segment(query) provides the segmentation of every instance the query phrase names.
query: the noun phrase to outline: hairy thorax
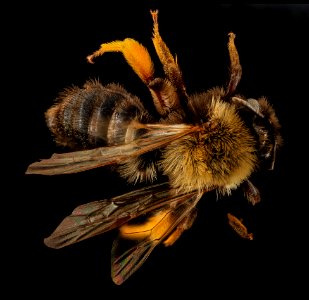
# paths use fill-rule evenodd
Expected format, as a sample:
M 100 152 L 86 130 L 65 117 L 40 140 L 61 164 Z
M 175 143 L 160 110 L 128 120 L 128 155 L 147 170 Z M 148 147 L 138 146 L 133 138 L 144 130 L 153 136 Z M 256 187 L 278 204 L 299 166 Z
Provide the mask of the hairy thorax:
M 236 188 L 239 184 L 249 177 L 254 170 L 256 164 L 255 141 L 246 127 L 238 115 L 234 106 L 219 99 L 212 98 L 205 117 L 208 121 L 204 123 L 203 129 L 199 132 L 184 137 L 172 143 L 166 147 L 161 164 L 164 173 L 168 176 L 173 187 L 185 192 L 215 188 L 224 193 Z

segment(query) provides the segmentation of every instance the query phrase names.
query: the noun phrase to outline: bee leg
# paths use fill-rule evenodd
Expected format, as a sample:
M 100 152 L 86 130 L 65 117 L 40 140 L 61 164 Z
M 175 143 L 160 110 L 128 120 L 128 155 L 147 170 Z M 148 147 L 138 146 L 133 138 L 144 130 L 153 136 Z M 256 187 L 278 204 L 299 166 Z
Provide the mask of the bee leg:
M 253 240 L 253 233 L 249 233 L 245 225 L 243 224 L 241 219 L 239 219 L 235 216 L 229 213 L 227 215 L 229 224 L 239 236 L 246 239 Z
M 94 58 L 102 55 L 107 52 L 121 52 L 124 56 L 129 65 L 131 66 L 134 71 L 140 78 L 143 82 L 147 84 L 152 80 L 153 80 L 154 68 L 150 55 L 147 49 L 142 45 L 133 39 L 127 38 L 122 41 L 118 40 L 107 43 L 101 44 L 100 48 L 92 54 L 87 57 L 88 62 L 93 63 Z
M 170 98 L 170 99 L 174 100 L 169 104 L 166 99 L 166 106 L 172 108 L 172 110 L 177 109 L 181 103 L 184 109 L 186 108 L 188 100 L 188 96 L 186 92 L 186 88 L 184 84 L 181 71 L 177 63 L 177 57 L 175 60 L 166 44 L 163 40 L 159 33 L 158 18 L 158 10 L 154 10 L 156 11 L 151 11 L 153 22 L 153 35 L 152 40 L 157 54 L 162 64 L 163 68 L 165 74 L 167 79 L 175 90 L 175 92 L 178 95 L 177 100 Z
M 148 87 L 150 91 L 156 108 L 160 115 L 164 116 L 168 114 L 171 108 L 174 108 L 178 106 L 178 96 L 175 89 L 169 81 L 161 78 L 154 78 L 154 67 L 148 50 L 142 45 L 133 39 L 128 38 L 122 41 L 118 40 L 102 44 L 99 49 L 87 57 L 88 62 L 93 63 L 94 58 L 102 55 L 107 52 L 121 52 L 130 66 L 139 77 Z
M 234 33 L 230 32 L 229 35 L 228 48 L 230 59 L 230 77 L 228 85 L 226 92 L 226 96 L 231 96 L 229 95 L 235 94 L 234 93 L 241 78 L 242 73 L 242 69 L 239 58 L 238 52 L 234 42 L 235 37 Z
M 145 223 L 139 224 L 127 224 L 122 225 L 119 229 L 120 237 L 133 240 L 141 240 L 147 238 L 152 241 L 160 240 L 166 233 L 172 225 L 172 220 L 170 216 L 171 210 L 163 210 L 147 219 Z
M 253 205 L 255 205 L 261 201 L 260 193 L 258 189 L 255 187 L 251 181 L 247 179 L 243 184 L 243 187 L 245 195 L 249 202 Z
M 179 238 L 185 230 L 187 230 L 191 228 L 197 216 L 197 211 L 195 208 L 194 210 L 190 212 L 188 216 L 186 216 L 171 234 L 166 238 L 164 242 L 163 241 L 164 246 L 170 246 L 174 244 Z
M 157 78 L 154 77 L 154 66 L 149 53 L 145 47 L 134 39 L 128 38 L 101 44 L 99 49 L 87 57 L 88 63 L 93 63 L 94 58 L 102 55 L 107 52 L 121 52 L 130 66 L 143 82 L 146 84 L 150 91 L 156 108 L 160 115 L 166 116 L 173 111 L 177 111 L 183 116 L 183 110 L 187 104 L 188 98 L 182 78 L 182 75 L 177 63 L 174 59 L 166 45 L 159 34 L 157 18 L 158 11 L 150 11 L 154 22 L 153 35 L 153 41 L 155 48 L 163 67 L 167 79 Z M 179 104 L 181 103 L 185 104 L 182 106 Z

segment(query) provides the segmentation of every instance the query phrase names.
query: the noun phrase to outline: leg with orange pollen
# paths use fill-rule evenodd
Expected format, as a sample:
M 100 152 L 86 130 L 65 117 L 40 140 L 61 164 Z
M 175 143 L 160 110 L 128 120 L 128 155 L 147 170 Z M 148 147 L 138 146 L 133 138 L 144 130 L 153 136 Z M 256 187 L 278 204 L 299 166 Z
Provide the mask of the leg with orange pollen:
M 122 41 L 115 41 L 107 43 L 102 44 L 99 49 L 92 54 L 87 57 L 88 62 L 93 63 L 94 58 L 102 55 L 107 52 L 121 52 L 124 56 L 129 65 L 133 68 L 134 72 L 138 75 L 143 82 L 147 84 L 153 79 L 154 69 L 153 63 L 149 54 L 148 50 L 142 45 L 133 39 L 128 38 Z

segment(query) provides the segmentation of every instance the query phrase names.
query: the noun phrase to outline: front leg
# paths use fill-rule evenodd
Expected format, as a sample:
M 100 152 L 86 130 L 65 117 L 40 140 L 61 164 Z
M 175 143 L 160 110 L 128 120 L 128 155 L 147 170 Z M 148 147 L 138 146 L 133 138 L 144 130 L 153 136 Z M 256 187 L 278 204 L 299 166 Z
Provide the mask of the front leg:
M 238 52 L 234 42 L 235 36 L 235 34 L 231 32 L 229 35 L 228 49 L 230 58 L 230 77 L 228 85 L 226 92 L 226 97 L 233 95 L 241 78 L 242 72 L 242 66 L 241 68 Z

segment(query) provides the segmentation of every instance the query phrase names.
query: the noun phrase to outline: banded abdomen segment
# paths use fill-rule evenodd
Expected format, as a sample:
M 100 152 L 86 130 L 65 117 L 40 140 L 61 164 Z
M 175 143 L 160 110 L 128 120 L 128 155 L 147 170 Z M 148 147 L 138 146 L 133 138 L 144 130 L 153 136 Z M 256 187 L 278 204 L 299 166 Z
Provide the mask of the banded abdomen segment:
M 76 87 L 67 88 L 58 97 L 56 102 L 45 114 L 47 124 L 55 139 L 57 144 L 69 147 L 73 149 L 82 149 L 108 145 L 116 145 L 124 143 L 129 137 L 127 136 L 129 124 L 134 120 L 142 121 L 148 121 L 149 117 L 139 99 L 135 96 L 130 94 L 123 88 L 117 84 L 111 84 L 104 86 L 97 81 L 87 81 L 82 88 Z

